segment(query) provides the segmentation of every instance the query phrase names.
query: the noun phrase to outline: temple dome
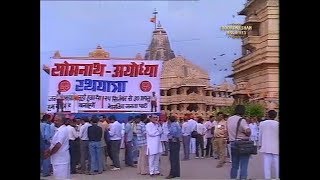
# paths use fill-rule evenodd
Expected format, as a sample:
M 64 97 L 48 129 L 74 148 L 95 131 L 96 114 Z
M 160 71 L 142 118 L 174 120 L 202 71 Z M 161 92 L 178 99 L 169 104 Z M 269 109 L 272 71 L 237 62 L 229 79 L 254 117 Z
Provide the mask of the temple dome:
M 183 57 L 182 56 L 178 56 L 174 58 L 163 62 L 163 68 L 161 78 L 161 87 L 166 88 L 172 88 L 175 86 L 209 86 L 209 83 L 210 79 L 208 73 L 202 69 L 198 66 L 187 60 Z

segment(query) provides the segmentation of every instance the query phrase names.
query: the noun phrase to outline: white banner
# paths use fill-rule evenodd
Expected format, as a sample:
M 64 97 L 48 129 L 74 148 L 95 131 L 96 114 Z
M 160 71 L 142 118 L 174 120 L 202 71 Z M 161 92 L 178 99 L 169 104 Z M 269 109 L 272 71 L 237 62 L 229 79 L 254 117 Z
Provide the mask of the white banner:
M 50 72 L 47 112 L 51 113 L 63 111 L 75 113 L 80 112 L 100 111 L 111 112 L 160 112 L 160 79 L 162 67 L 162 61 L 152 60 L 85 60 L 63 59 L 53 59 L 49 66 Z

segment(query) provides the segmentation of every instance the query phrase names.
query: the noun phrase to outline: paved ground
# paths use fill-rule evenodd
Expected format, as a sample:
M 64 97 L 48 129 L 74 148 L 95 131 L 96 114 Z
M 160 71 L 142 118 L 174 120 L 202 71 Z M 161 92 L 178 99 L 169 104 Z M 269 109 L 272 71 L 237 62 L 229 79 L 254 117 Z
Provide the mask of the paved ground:
M 181 161 L 181 175 L 180 179 L 228 179 L 231 165 L 230 163 L 226 163 L 224 167 L 220 168 L 216 168 L 217 160 L 213 159 L 214 158 L 196 159 L 192 158 L 191 160 L 187 161 Z M 155 177 L 145 176 L 137 174 L 136 168 L 128 167 L 124 167 L 124 161 L 122 161 L 122 166 L 123 168 L 119 171 L 110 171 L 110 161 L 108 158 L 108 170 L 102 174 L 96 175 L 85 175 L 81 174 L 72 175 L 72 180 L 95 180 L 118 179 L 155 179 Z M 255 179 L 263 179 L 263 166 L 262 162 L 261 155 L 255 155 L 250 159 L 249 164 L 248 172 L 249 174 L 248 178 Z M 164 179 L 168 175 L 170 166 L 168 156 L 161 156 L 161 173 L 165 176 L 157 176 L 156 179 Z M 123 159 L 123 155 L 124 151 L 121 149 L 121 159 Z M 51 177 L 41 179 L 53 180 L 52 175 Z M 182 158 L 182 151 L 180 156 Z

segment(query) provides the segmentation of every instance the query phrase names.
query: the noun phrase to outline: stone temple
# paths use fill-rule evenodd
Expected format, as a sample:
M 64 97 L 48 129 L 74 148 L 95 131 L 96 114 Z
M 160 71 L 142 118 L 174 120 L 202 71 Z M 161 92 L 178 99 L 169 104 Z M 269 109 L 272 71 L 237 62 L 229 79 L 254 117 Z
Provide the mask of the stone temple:
M 110 59 L 125 60 L 163 60 L 163 70 L 161 76 L 161 86 L 160 84 L 161 91 L 160 104 L 162 113 L 166 113 L 168 115 L 174 115 L 179 118 L 184 116 L 186 114 L 192 114 L 196 116 L 201 116 L 204 118 L 208 118 L 214 111 L 224 107 L 233 105 L 234 100 L 231 94 L 235 87 L 225 81 L 221 85 L 215 86 L 211 85 L 208 72 L 205 71 L 190 61 L 181 56 L 175 56 L 174 52 L 171 48 L 167 32 L 165 30 L 159 23 L 158 26 L 153 32 L 151 42 L 144 57 L 139 53 L 133 58 L 128 58 L 110 57 L 110 53 L 106 51 L 99 45 L 94 51 L 89 53 L 89 56 L 81 57 L 67 57 L 63 56 L 57 51 L 52 58 L 57 59 L 79 59 L 88 60 L 93 59 L 106 60 Z
M 218 86 L 212 86 L 210 83 L 210 79 L 208 73 L 198 66 L 181 56 L 175 56 L 174 52 L 171 48 L 169 38 L 167 32 L 159 23 L 157 28 L 153 32 L 151 42 L 146 52 L 145 57 L 146 60 L 162 60 L 164 61 L 161 79 L 161 110 L 167 114 L 171 114 L 181 118 L 187 113 L 197 116 L 201 116 L 206 118 L 211 115 L 214 110 L 218 110 L 219 108 L 232 105 L 234 100 L 231 96 L 234 86 L 225 82 Z

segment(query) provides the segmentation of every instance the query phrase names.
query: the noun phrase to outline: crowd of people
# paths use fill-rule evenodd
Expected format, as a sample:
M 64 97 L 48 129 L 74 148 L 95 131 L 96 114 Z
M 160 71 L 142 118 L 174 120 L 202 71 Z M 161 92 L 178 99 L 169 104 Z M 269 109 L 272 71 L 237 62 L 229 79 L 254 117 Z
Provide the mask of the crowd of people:
M 247 179 L 248 173 L 248 165 L 251 154 L 246 155 L 240 154 L 235 150 L 235 139 L 247 139 L 253 141 L 255 146 L 263 153 L 265 179 L 271 179 L 271 165 L 274 163 L 276 178 L 279 178 L 279 137 L 278 130 L 279 122 L 275 119 L 277 116 L 277 112 L 273 110 L 268 111 L 267 115 L 267 119 L 261 122 L 255 117 L 250 118 L 248 117 L 244 118 L 245 107 L 241 105 L 237 105 L 235 111 L 235 115 L 229 116 L 221 112 L 218 113 L 206 120 L 201 117 L 195 117 L 190 114 L 186 114 L 182 120 L 177 120 L 175 116 L 170 116 L 161 121 L 156 114 L 147 115 L 143 114 L 129 117 L 124 123 L 120 123 L 113 114 L 109 117 L 92 115 L 91 117 L 76 118 L 72 116 L 59 113 L 54 114 L 53 117 L 47 114 L 42 117 L 40 125 L 41 136 L 40 137 L 41 150 L 40 161 L 41 164 L 40 169 L 43 177 L 49 176 L 53 173 L 54 178 L 67 179 L 71 179 L 71 174 L 84 174 L 93 175 L 100 174 L 107 170 L 106 162 L 109 157 L 112 163 L 110 170 L 115 171 L 121 170 L 120 161 L 120 149 L 124 148 L 124 160 L 126 166 L 136 168 L 138 174 L 154 177 L 163 175 L 160 171 L 160 156 L 169 156 L 170 166 L 170 173 L 165 177 L 168 179 L 180 177 L 180 146 L 184 147 L 182 160 L 186 161 L 190 160 L 190 154 L 194 153 L 196 159 L 211 158 L 219 159 L 215 168 L 219 168 L 223 167 L 225 163 L 231 163 L 230 178 L 235 180 L 238 176 L 238 169 L 240 179 Z M 238 122 L 241 124 L 237 127 Z

